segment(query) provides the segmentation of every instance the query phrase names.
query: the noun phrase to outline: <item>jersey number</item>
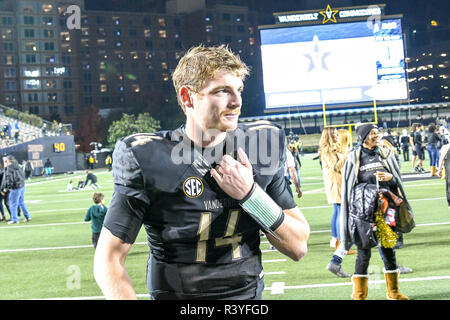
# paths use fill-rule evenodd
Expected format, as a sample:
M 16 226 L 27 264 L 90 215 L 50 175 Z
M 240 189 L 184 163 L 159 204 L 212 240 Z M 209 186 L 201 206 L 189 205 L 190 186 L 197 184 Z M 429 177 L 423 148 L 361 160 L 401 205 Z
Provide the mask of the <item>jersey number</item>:
M 238 235 L 234 235 L 240 211 L 237 209 L 233 209 L 235 210 L 230 210 L 226 228 L 225 233 L 223 237 L 215 238 L 215 246 L 222 246 L 231 245 L 232 253 L 232 259 L 235 260 L 241 258 L 241 248 L 239 244 L 242 240 L 242 236 Z M 210 233 L 211 217 L 212 213 L 202 213 L 198 232 L 199 240 L 197 246 L 196 262 L 206 262 L 206 258 L 207 240 L 209 240 Z

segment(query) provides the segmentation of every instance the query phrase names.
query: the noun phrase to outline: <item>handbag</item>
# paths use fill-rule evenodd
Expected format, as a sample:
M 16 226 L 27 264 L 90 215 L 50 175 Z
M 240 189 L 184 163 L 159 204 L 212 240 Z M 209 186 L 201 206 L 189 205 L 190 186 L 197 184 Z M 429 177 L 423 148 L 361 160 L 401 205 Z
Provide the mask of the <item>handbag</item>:
M 399 209 L 398 216 L 397 231 L 401 232 L 402 233 L 409 233 L 415 227 L 415 223 L 413 215 L 409 208 L 409 205 L 405 202 L 403 202 Z
M 374 184 L 360 183 L 353 190 L 348 223 L 348 227 L 350 231 L 350 236 L 351 240 L 358 248 L 365 249 L 369 249 L 378 245 L 378 239 L 375 226 L 374 215 L 378 193 Z

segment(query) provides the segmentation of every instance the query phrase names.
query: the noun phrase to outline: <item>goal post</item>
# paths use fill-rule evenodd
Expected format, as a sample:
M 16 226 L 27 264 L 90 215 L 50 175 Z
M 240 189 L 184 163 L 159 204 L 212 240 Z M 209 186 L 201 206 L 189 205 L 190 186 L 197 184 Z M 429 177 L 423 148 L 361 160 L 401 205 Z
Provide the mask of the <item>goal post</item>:
M 335 128 L 348 128 L 350 136 L 350 143 L 352 146 L 352 127 L 354 127 L 358 124 L 352 123 L 331 125 L 327 124 L 326 108 L 325 103 L 322 103 L 323 118 L 324 128 L 334 127 Z M 364 123 L 373 124 L 378 124 L 377 111 L 376 100 L 373 100 L 373 104 L 374 120 L 373 122 L 366 122 Z

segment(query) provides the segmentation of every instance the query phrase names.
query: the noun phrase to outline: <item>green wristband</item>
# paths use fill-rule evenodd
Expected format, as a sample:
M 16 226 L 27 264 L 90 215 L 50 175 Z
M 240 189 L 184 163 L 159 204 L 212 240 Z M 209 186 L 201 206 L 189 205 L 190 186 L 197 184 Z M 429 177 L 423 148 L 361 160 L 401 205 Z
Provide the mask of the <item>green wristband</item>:
M 280 226 L 284 219 L 284 214 L 280 206 L 255 182 L 248 196 L 240 201 L 241 206 L 264 230 L 269 232 L 272 234 L 274 233 L 269 231 L 275 230 Z

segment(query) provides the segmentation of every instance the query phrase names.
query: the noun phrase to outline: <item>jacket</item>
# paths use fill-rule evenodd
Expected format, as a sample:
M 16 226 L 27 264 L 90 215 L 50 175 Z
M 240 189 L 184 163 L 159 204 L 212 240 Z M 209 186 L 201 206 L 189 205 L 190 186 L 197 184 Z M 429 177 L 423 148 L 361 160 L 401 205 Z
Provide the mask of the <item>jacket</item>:
M 359 183 L 353 189 L 351 198 L 352 200 L 349 208 L 348 225 L 349 233 L 351 240 L 358 248 L 367 249 L 377 245 L 377 239 L 372 224 L 375 224 L 375 211 L 377 210 L 378 194 L 377 186 L 373 184 L 363 183 Z
M 349 153 L 342 172 L 342 187 L 341 192 L 342 196 L 341 200 L 340 227 L 341 241 L 344 245 L 345 250 L 349 250 L 352 245 L 352 243 L 349 226 L 348 227 L 350 204 L 353 202 L 351 198 L 353 189 L 356 185 L 359 171 L 360 163 L 361 146 L 359 145 L 353 148 Z M 412 209 L 407 199 L 401 178 L 399 166 L 395 157 L 390 149 L 380 146 L 378 149 L 384 166 L 393 176 L 394 181 L 397 186 L 397 194 L 404 200 L 399 210 L 399 220 L 397 226 L 397 231 L 404 233 L 410 232 L 415 226 Z
M 17 161 L 13 161 L 9 166 L 5 168 L 4 176 L 1 185 L 1 189 L 4 190 L 6 189 L 9 190 L 19 189 L 25 186 L 25 179 L 24 174 Z
M 106 206 L 102 205 L 95 204 L 90 207 L 87 212 L 85 216 L 84 221 L 89 222 L 87 221 L 92 221 L 91 228 L 92 232 L 95 233 L 100 233 L 103 225 L 104 219 L 108 209 Z

